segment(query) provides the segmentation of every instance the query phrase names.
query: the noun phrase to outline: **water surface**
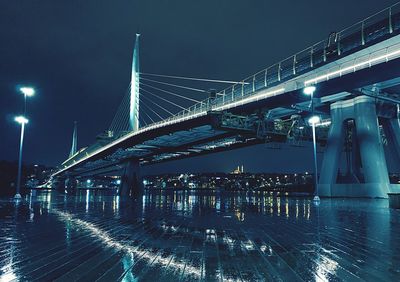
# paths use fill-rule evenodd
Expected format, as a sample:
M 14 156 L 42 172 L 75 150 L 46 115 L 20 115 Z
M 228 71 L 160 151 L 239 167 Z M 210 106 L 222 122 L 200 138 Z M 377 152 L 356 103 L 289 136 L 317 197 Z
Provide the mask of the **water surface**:
M 291 281 L 336 280 L 400 281 L 400 211 L 389 209 L 387 200 L 322 199 L 320 205 L 316 205 L 308 198 L 298 198 L 272 195 L 267 192 L 255 192 L 239 193 L 171 191 L 167 192 L 149 192 L 139 201 L 126 200 L 119 197 L 96 191 L 82 190 L 75 196 L 51 192 L 39 192 L 28 195 L 20 203 L 6 198 L 0 199 L 0 281 L 18 280 L 99 281 L 132 280 L 149 281 L 229 280 L 236 281 Z

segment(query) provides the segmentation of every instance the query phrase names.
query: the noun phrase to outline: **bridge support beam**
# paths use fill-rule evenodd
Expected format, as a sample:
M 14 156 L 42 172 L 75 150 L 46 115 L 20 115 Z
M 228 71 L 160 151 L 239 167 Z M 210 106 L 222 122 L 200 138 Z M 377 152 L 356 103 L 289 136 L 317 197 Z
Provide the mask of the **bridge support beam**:
M 119 195 L 124 196 L 130 196 L 137 199 L 143 195 L 144 188 L 140 170 L 140 165 L 139 161 L 135 160 L 131 160 L 126 163 L 123 175 L 121 177 L 121 182 L 119 190 Z
M 366 96 L 360 96 L 350 100 L 337 102 L 331 105 L 331 116 L 332 124 L 329 133 L 327 147 L 324 155 L 319 182 L 319 194 L 323 197 L 373 197 L 386 198 L 390 188 L 387 166 L 378 121 L 374 99 Z M 361 183 L 338 183 L 338 170 L 340 165 L 341 157 L 346 138 L 348 142 L 354 143 L 353 150 L 359 150 L 360 158 L 360 162 L 352 162 L 353 166 L 356 164 L 360 167 L 352 167 L 351 171 L 360 171 L 363 175 Z M 346 129 L 349 122 L 354 122 L 355 133 L 349 140 L 349 135 Z

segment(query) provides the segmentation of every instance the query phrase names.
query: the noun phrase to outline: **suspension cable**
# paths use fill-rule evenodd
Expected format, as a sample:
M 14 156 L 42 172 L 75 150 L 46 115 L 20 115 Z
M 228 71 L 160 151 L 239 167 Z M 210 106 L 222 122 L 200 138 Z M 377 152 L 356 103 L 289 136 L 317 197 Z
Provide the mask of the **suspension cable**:
M 145 117 L 148 117 L 152 123 L 156 123 L 155 122 L 151 117 L 151 116 L 144 111 L 141 112 L 147 116 Z
M 241 81 L 241 82 L 225 80 L 204 79 L 202 78 L 184 77 L 180 76 L 164 75 L 158 74 L 144 73 L 140 73 L 141 75 L 145 75 L 159 77 L 169 78 L 187 80 L 199 81 L 210 82 L 220 83 L 235 84 L 248 84 L 250 83 L 246 82 Z
M 145 89 L 141 88 L 140 89 L 147 93 L 160 99 L 183 110 L 187 110 L 185 108 L 179 105 L 164 98 Z
M 142 97 L 151 103 L 155 105 L 163 110 L 172 116 L 174 115 L 173 113 L 163 107 L 157 103 L 153 101 L 149 98 L 143 95 L 142 96 Z
M 144 126 L 147 126 L 148 125 L 144 118 L 140 116 L 139 117 L 139 125 L 144 123 Z M 140 120 L 141 118 L 141 122 Z M 141 125 L 140 127 L 142 127 Z
M 165 85 L 175 87 L 184 89 L 189 90 L 205 93 L 209 94 L 208 93 L 208 91 L 201 89 L 194 88 L 180 85 L 169 83 L 159 81 L 145 78 L 142 77 L 139 79 L 151 82 Z
M 127 101 L 129 97 L 130 85 L 129 85 L 123 98 L 119 106 L 111 124 L 109 128 L 109 130 L 113 131 L 117 131 L 120 129 L 122 121 L 123 121 L 124 113 L 124 111 L 127 106 Z
M 144 110 L 145 109 L 141 107 L 146 105 L 145 104 L 144 101 L 141 100 L 139 95 L 139 99 L 140 105 L 141 113 L 145 114 L 152 122 L 153 123 L 155 122 L 151 116 Z
M 130 118 L 129 113 L 128 114 L 124 114 L 120 115 L 122 116 L 119 126 L 119 131 L 125 131 L 129 129 L 129 120 Z
M 142 82 L 141 84 L 147 87 L 149 87 L 155 90 L 157 90 L 174 96 L 191 101 L 192 102 L 199 103 L 200 101 L 201 100 L 197 100 L 187 97 L 177 94 L 176 93 L 161 89 L 157 87 L 153 86 L 147 84 Z
M 148 106 L 143 100 L 139 99 L 143 106 L 147 108 L 149 110 L 154 114 L 160 118 L 160 120 L 164 120 L 164 118 Z
M 121 113 L 121 117 L 118 126 L 118 130 L 121 131 L 125 131 L 129 130 L 129 121 L 130 117 L 129 112 L 129 96 L 128 94 L 125 100 L 125 107 L 123 108 L 123 112 Z M 127 111 L 127 115 L 126 113 Z
M 129 87 L 130 89 L 130 84 L 128 87 L 128 88 L 125 93 L 122 100 L 118 106 L 117 110 L 109 127 L 109 130 L 114 130 L 114 129 L 116 125 L 116 121 L 119 117 L 119 113 L 126 99 L 125 99 L 127 95 L 128 91 Z
M 124 110 L 122 114 L 123 117 L 121 121 L 120 127 L 121 127 L 120 131 L 128 131 L 130 128 L 130 116 L 129 112 L 130 106 L 130 97 L 128 94 L 126 101 L 125 105 L 126 105 Z

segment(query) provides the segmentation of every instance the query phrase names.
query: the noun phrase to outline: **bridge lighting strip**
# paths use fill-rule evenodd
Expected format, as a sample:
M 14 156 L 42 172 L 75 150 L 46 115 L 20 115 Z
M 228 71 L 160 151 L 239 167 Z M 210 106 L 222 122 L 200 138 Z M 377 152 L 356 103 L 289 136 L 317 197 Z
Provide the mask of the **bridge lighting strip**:
M 235 102 L 229 103 L 225 105 L 219 106 L 213 109 L 214 110 L 223 110 L 229 108 L 235 107 L 239 105 L 241 105 L 262 99 L 268 98 L 276 95 L 284 93 L 285 89 L 284 87 L 274 90 L 270 91 L 264 93 L 262 92 L 258 94 L 245 98 Z
M 399 56 L 400 54 L 400 49 L 395 51 L 394 51 L 365 61 L 360 63 L 354 64 L 345 68 L 330 72 L 330 73 L 323 75 L 317 77 L 309 80 L 304 81 L 305 86 L 306 86 L 310 84 L 314 84 L 324 80 L 328 80 L 333 77 L 342 76 L 342 74 L 352 70 L 355 72 L 357 68 L 361 69 L 365 69 L 368 65 L 369 67 L 373 64 L 375 65 L 380 61 L 387 62 L 391 56 L 392 57 Z
M 325 121 L 321 121 L 320 123 L 315 124 L 316 127 L 323 126 L 327 126 L 331 125 L 331 121 L 329 120 Z

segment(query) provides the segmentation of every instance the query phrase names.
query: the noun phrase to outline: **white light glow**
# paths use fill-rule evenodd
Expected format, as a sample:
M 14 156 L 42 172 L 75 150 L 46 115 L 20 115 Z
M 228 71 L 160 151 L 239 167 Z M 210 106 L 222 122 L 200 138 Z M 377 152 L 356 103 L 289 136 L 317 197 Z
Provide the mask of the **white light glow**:
M 28 119 L 23 116 L 16 116 L 14 120 L 20 124 L 26 124 L 30 121 Z
M 225 104 L 225 105 L 217 107 L 212 110 L 217 111 L 223 110 L 252 102 L 267 98 L 280 94 L 284 93 L 285 89 L 285 88 L 281 87 L 283 88 L 278 88 L 278 89 L 266 92 L 262 92 L 258 94 L 245 98 L 235 102 Z
M 80 219 L 73 215 L 72 214 L 54 209 L 51 212 L 58 216 L 61 220 L 72 224 L 78 228 L 83 230 L 88 231 L 104 244 L 109 247 L 118 250 L 120 250 L 133 255 L 137 258 L 143 259 L 149 262 L 157 261 L 163 268 L 171 267 L 177 270 L 185 269 L 186 272 L 192 275 L 195 279 L 199 279 L 201 276 L 201 268 L 197 266 L 191 261 L 184 261 L 172 255 L 169 255 L 164 257 L 150 251 L 143 251 L 144 247 L 139 244 L 135 246 L 123 241 L 113 238 L 112 234 L 98 227 L 94 224 Z
M 319 126 L 328 126 L 332 123 L 331 122 L 330 120 L 326 121 L 322 121 L 315 125 L 318 127 Z
M 310 125 L 314 125 L 313 124 L 315 125 L 319 123 L 320 121 L 320 117 L 318 116 L 312 116 L 308 121 Z
M 342 69 L 341 69 L 327 73 L 328 74 L 321 75 L 312 79 L 308 80 L 304 82 L 305 85 L 314 84 L 324 80 L 328 80 L 330 78 L 336 77 L 348 72 L 351 71 L 355 72 L 357 68 L 358 69 L 368 67 L 381 61 L 382 62 L 386 62 L 390 59 L 388 58 L 394 57 L 400 55 L 400 49 L 386 54 L 385 55 L 381 55 L 371 59 L 366 60 L 362 62 L 351 65 Z
M 30 97 L 34 96 L 35 92 L 34 88 L 30 87 L 21 87 L 20 90 L 25 96 Z
M 314 86 L 308 86 L 303 89 L 303 93 L 307 95 L 313 95 L 314 91 L 315 93 L 316 87 Z

